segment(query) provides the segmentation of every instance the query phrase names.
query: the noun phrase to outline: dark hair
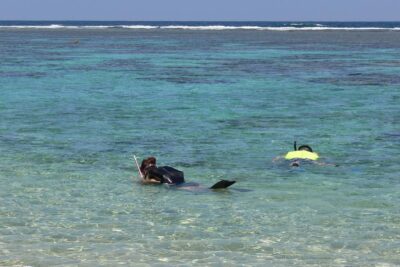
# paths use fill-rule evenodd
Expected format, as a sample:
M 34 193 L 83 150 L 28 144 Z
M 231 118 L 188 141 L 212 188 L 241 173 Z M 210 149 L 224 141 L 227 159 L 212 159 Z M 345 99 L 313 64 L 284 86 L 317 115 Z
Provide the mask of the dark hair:
M 156 165 L 156 158 L 154 157 L 148 157 L 148 158 L 143 160 L 140 167 L 140 171 L 144 174 L 145 173 L 145 169 L 150 165 Z
M 297 149 L 299 150 L 303 150 L 311 152 L 313 152 L 312 148 L 308 145 L 302 145 Z

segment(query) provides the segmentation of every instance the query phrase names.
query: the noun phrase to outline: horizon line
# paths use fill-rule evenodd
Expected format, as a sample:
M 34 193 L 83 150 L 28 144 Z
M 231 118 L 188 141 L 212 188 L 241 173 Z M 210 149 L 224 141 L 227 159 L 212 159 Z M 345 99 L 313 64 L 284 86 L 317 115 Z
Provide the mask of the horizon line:
M 0 19 L 0 22 L 15 21 L 36 21 L 47 22 L 45 21 L 54 22 L 58 21 L 69 22 L 362 22 L 396 22 L 400 23 L 400 20 L 122 20 L 106 19 L 102 20 L 78 19 L 5 19 L 7 20 Z

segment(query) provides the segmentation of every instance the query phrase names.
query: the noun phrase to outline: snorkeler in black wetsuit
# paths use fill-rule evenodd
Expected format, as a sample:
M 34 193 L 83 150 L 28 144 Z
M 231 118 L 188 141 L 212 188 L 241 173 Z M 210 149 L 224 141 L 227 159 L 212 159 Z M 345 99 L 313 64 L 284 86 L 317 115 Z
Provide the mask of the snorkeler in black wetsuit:
M 183 172 L 171 167 L 167 166 L 157 167 L 156 162 L 156 157 L 149 157 L 143 160 L 140 167 L 140 171 L 142 175 L 142 182 L 146 184 L 164 184 L 162 183 L 173 185 L 182 185 L 185 183 L 184 174 Z M 235 183 L 235 181 L 221 180 L 209 188 L 212 189 L 219 189 L 226 188 Z

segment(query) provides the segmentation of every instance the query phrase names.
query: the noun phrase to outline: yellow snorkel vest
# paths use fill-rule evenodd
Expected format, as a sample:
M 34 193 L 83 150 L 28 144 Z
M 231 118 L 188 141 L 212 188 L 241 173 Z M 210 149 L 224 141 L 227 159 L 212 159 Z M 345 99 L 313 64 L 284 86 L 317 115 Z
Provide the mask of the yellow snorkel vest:
M 304 150 L 298 150 L 296 151 L 292 151 L 288 152 L 285 156 L 285 159 L 289 160 L 296 159 L 316 160 L 320 157 L 319 156 L 317 153 L 311 152 Z

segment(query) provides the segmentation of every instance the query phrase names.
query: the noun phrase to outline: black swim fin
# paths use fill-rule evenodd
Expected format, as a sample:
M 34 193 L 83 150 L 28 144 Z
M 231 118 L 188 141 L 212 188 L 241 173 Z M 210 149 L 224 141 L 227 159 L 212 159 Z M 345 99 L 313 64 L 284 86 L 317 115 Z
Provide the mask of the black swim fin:
M 211 187 L 209 188 L 212 189 L 223 189 L 228 187 L 235 183 L 237 181 L 222 180 L 216 183 Z

